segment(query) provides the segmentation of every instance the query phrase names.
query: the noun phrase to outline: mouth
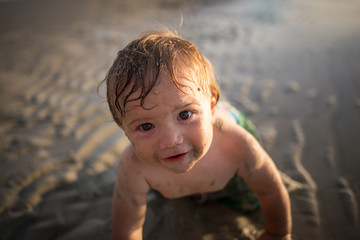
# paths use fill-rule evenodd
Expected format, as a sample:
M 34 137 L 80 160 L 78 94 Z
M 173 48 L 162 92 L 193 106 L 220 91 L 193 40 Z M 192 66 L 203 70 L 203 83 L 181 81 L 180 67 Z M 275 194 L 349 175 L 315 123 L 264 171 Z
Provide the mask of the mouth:
M 186 151 L 185 153 L 183 153 L 175 155 L 165 158 L 165 160 L 170 161 L 178 161 L 182 159 L 187 153 Z

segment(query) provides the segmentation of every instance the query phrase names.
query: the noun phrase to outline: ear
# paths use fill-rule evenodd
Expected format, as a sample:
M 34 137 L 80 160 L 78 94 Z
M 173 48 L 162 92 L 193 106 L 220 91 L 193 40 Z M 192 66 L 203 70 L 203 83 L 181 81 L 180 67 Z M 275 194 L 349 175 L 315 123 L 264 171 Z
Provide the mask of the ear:
M 212 116 L 214 116 L 215 112 L 216 102 L 217 104 L 215 97 L 211 97 L 211 102 L 210 100 L 211 108 Z

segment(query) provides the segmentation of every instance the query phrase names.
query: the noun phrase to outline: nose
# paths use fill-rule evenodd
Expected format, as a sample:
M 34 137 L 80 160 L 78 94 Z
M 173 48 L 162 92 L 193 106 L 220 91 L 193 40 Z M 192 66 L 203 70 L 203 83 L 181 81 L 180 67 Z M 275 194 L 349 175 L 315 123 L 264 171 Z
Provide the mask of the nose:
M 161 134 L 159 140 L 159 145 L 160 149 L 164 149 L 171 148 L 175 147 L 175 146 L 183 143 L 183 137 L 180 131 L 179 131 L 175 129 L 170 129 L 166 128 L 168 129 L 164 129 Z

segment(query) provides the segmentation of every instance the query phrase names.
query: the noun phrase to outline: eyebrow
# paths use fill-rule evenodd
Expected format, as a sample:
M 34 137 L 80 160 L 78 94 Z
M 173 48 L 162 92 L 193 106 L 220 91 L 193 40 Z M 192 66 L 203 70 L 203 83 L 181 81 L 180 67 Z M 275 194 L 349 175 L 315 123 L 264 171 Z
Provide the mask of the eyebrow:
M 184 108 L 189 106 L 192 105 L 200 106 L 200 104 L 196 102 L 189 102 L 191 103 L 181 104 L 182 103 L 175 105 L 175 108 L 174 109 Z
M 147 109 L 143 108 L 143 106 L 139 105 L 134 107 L 133 107 L 127 110 L 126 109 L 125 115 L 130 112 L 130 111 L 138 108 L 141 108 L 145 110 Z M 141 121 L 142 118 L 135 118 L 135 119 L 129 122 L 128 125 L 129 126 L 133 124 L 134 122 Z M 155 106 L 151 108 L 149 108 L 149 110 L 154 108 L 158 105 Z

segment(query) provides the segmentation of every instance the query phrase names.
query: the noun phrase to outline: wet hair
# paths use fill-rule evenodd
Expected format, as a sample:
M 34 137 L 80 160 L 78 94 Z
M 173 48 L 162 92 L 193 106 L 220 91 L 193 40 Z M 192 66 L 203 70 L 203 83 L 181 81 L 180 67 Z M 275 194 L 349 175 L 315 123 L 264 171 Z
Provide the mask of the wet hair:
M 184 39 L 174 32 L 168 30 L 147 32 L 141 35 L 136 39 L 128 44 L 125 48 L 118 52 L 117 57 L 111 67 L 102 83 L 106 82 L 107 88 L 106 94 L 110 110 L 116 123 L 121 126 L 123 117 L 125 116 L 127 103 L 133 101 L 139 100 L 142 108 L 146 97 L 157 83 L 160 72 L 167 74 L 175 85 L 180 91 L 187 86 L 179 82 L 178 77 L 185 78 L 195 83 L 198 88 L 210 97 L 214 97 L 218 101 L 220 93 L 219 88 L 215 80 L 213 68 L 210 63 L 200 52 L 196 45 Z

